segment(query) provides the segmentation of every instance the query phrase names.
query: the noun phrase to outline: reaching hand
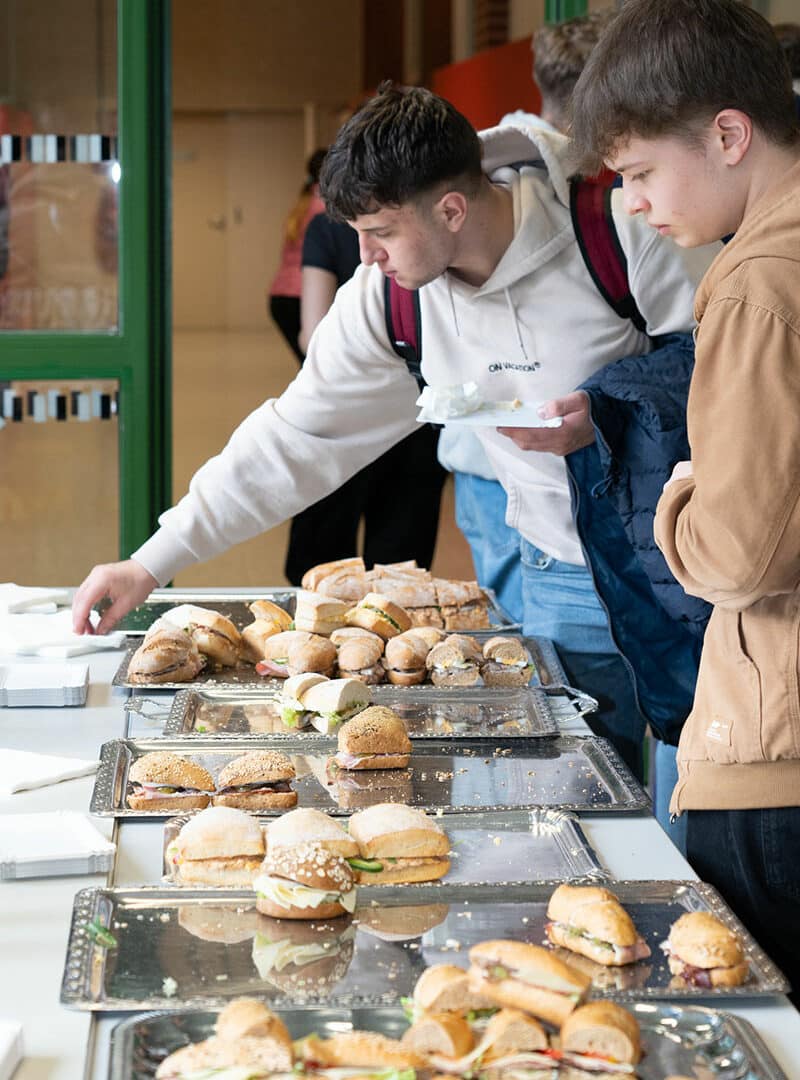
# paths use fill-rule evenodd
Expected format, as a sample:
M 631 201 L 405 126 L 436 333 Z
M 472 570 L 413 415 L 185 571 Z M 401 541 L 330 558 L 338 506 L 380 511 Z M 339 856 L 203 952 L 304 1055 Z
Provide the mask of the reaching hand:
M 552 453 L 562 457 L 591 444 L 596 438 L 590 415 L 588 395 L 582 391 L 575 391 L 562 398 L 549 401 L 540 410 L 543 419 L 559 416 L 563 417 L 562 426 L 555 428 L 523 428 L 503 427 L 497 429 L 500 433 L 509 437 L 520 449 Z
M 130 559 L 126 561 L 95 566 L 75 594 L 72 607 L 74 632 L 79 634 L 88 633 L 104 634 L 112 630 L 120 618 L 145 599 L 158 583 L 148 571 L 138 563 Z M 89 617 L 90 612 L 97 603 L 107 597 L 113 602 L 103 614 L 97 627 L 93 629 Z

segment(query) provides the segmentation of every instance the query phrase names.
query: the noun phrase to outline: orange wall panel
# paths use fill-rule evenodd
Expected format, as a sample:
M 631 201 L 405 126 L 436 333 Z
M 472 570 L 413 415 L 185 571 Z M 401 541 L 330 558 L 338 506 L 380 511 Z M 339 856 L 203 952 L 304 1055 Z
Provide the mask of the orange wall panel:
M 434 69 L 431 88 L 461 111 L 478 130 L 495 125 L 504 114 L 518 109 L 538 113 L 540 106 L 540 94 L 532 76 L 532 55 L 530 41 L 530 37 L 475 54 L 469 59 Z

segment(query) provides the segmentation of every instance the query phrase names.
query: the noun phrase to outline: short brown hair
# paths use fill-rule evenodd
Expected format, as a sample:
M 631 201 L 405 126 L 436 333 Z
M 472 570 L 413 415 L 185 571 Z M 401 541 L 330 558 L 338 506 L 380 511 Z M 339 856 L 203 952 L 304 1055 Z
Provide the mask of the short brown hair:
M 542 95 L 542 112 L 547 112 L 557 127 L 562 129 L 566 126 L 572 92 L 591 52 L 603 31 L 615 13 L 612 8 L 573 18 L 560 23 L 547 25 L 536 31 L 532 39 L 533 61 L 533 76 Z
M 771 25 L 758 13 L 736 0 L 627 0 L 590 56 L 574 91 L 572 135 L 582 170 L 593 173 L 624 141 L 633 136 L 648 138 L 673 135 L 696 138 L 703 126 L 725 107 L 745 112 L 764 136 L 776 144 L 791 145 L 799 136 L 789 69 Z
M 786 23 L 775 24 L 773 28 L 789 65 L 791 75 L 794 80 L 800 78 L 800 24 L 785 22 Z

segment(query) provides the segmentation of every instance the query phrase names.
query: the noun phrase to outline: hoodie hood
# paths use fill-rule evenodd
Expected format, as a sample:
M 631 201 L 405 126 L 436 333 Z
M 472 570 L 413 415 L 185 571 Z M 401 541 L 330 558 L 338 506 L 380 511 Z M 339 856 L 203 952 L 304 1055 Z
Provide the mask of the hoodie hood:
M 569 177 L 573 172 L 569 165 L 570 153 L 570 140 L 556 130 L 508 123 L 480 132 L 483 149 L 483 170 L 490 176 L 502 167 L 524 164 L 537 165 L 546 171 L 557 196 L 562 205 L 569 208 Z
M 788 280 L 796 281 L 800 259 L 800 250 L 797 245 L 797 223 L 800 218 L 800 161 L 762 195 L 749 212 L 731 242 L 723 248 L 710 267 L 698 290 L 695 309 L 696 317 L 699 322 L 713 294 L 718 290 L 725 279 L 733 277 L 747 261 L 761 258 L 778 261 L 776 271 Z

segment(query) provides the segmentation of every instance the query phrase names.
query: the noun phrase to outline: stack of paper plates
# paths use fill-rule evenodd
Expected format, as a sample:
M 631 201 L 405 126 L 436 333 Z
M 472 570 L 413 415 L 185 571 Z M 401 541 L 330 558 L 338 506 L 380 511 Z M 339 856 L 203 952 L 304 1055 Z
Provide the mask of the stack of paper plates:
M 0 706 L 16 707 L 25 706 L 79 706 L 86 703 L 89 681 L 89 668 L 87 664 L 58 664 L 18 663 L 0 667 Z

